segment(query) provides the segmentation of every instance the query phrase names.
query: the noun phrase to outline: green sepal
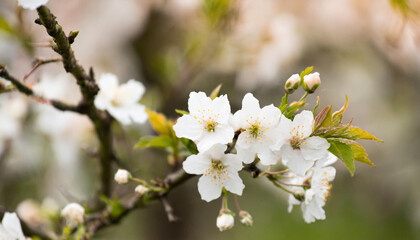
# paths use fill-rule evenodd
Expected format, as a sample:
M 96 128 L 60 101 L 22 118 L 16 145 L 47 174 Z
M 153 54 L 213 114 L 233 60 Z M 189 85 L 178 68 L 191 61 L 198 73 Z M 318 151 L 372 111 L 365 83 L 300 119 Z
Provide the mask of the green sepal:
M 188 151 L 192 154 L 198 154 L 198 152 L 197 148 L 195 144 L 192 140 L 185 138 L 180 138 L 181 143 L 183 144 Z

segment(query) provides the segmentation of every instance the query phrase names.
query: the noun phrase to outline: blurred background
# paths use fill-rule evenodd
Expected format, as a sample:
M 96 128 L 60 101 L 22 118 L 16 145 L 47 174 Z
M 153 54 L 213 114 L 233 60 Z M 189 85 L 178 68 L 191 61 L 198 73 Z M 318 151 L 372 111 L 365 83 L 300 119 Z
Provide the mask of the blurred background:
M 208 93 L 219 84 L 223 84 L 221 92 L 228 95 L 233 111 L 239 110 L 244 93 L 251 92 L 260 100 L 261 105 L 280 104 L 284 84 L 288 77 L 312 65 L 321 75 L 322 85 L 310 96 L 308 109 L 312 109 L 318 95 L 321 99 L 320 109 L 331 104 L 337 109 L 344 105 L 346 93 L 351 101 L 344 119 L 382 139 L 384 143 L 362 142 L 376 168 L 356 163 L 356 174 L 352 178 L 342 163 L 336 163 L 337 175 L 325 208 L 327 219 L 310 224 L 304 222 L 298 207 L 290 215 L 287 211 L 287 196 L 264 179 L 253 179 L 245 172 L 241 174 L 246 186 L 243 196 L 239 200 L 242 208 L 254 216 L 254 228 L 245 228 L 237 221 L 234 229 L 221 233 L 215 225 L 220 205 L 219 200 L 208 203 L 201 201 L 196 187 L 197 177 L 170 193 L 170 199 L 180 222 L 169 223 L 159 202 L 131 214 L 118 225 L 99 232 L 94 239 L 365 239 L 420 239 L 420 149 L 420 107 L 420 15 L 420 1 L 416 0 L 294 0 L 88 0 L 51 0 L 47 5 L 56 16 L 65 31 L 80 30 L 73 46 L 78 61 L 87 69 L 92 66 L 97 76 L 110 71 L 119 76 L 120 82 L 135 79 L 145 84 L 147 91 L 141 103 L 176 120 L 174 109 L 186 109 L 189 91 L 204 91 Z M 17 211 L 21 219 L 36 222 L 38 213 L 33 206 L 42 205 L 42 210 L 54 212 L 70 201 L 82 202 L 90 197 L 97 186 L 96 139 L 90 122 L 84 117 L 71 113 L 60 112 L 16 93 L 0 94 L 0 205 L 9 211 Z M 32 69 L 35 58 L 58 57 L 48 46 L 50 39 L 42 27 L 34 23 L 36 12 L 19 8 L 15 0 L 0 0 L 0 63 L 6 65 L 11 73 L 21 79 Z M 140 136 L 154 134 L 149 125 L 123 127 L 115 123 L 114 128 L 117 153 L 136 175 L 143 179 L 164 177 L 169 169 L 164 151 L 155 150 L 133 150 L 133 146 Z M 60 63 L 51 63 L 40 68 L 25 81 L 44 97 L 75 103 L 81 98 L 73 78 L 65 72 Z M 117 188 L 113 194 L 123 199 L 133 195 L 134 184 Z M 297 99 L 304 93 L 302 89 L 291 97 Z

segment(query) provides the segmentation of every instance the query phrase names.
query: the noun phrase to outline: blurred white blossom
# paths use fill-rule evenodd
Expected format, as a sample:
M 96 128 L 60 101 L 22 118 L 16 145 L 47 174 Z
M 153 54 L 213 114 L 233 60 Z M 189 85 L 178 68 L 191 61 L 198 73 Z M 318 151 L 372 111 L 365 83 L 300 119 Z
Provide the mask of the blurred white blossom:
M 84 218 L 85 210 L 80 204 L 76 203 L 70 203 L 64 207 L 61 213 L 61 214 L 66 220 L 67 225 L 71 228 L 73 228 L 80 224 L 82 224 L 84 222 Z
M 147 114 L 144 106 L 139 103 L 139 101 L 145 92 L 145 88 L 142 83 L 132 79 L 127 82 L 127 83 L 119 85 L 117 76 L 108 73 L 106 74 L 102 74 L 98 83 L 100 90 L 94 101 L 96 107 L 99 109 L 108 111 L 113 117 L 123 124 L 138 123 L 144 123 L 147 119 Z
M 128 183 L 129 179 L 130 177 L 131 179 L 131 174 L 126 170 L 122 169 L 118 169 L 118 170 L 115 175 L 114 178 L 115 181 L 119 184 L 124 184 Z
M 26 9 L 34 10 L 42 5 L 44 5 L 50 0 L 18 0 L 19 5 Z

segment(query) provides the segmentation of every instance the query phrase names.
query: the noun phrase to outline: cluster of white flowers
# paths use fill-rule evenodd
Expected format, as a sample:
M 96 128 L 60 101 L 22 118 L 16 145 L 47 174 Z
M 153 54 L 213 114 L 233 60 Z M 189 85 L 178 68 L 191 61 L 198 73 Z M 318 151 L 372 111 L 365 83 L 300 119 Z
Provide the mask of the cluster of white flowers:
M 219 197 L 224 189 L 237 195 L 242 195 L 244 185 L 238 173 L 243 168 L 243 164 L 253 163 L 257 158 L 260 165 L 271 166 L 280 162 L 289 168 L 290 176 L 298 184 L 302 185 L 311 178 L 310 189 L 305 191 L 302 187 L 293 190 L 302 194 L 302 205 L 305 220 L 310 223 L 316 219 L 325 219 L 323 207 L 330 188 L 329 181 L 333 180 L 335 173 L 335 169 L 326 165 L 332 162 L 327 160 L 332 156 L 327 149 L 331 146 L 326 139 L 312 135 L 314 122 L 314 117 L 312 111 L 302 111 L 291 120 L 284 116 L 279 109 L 271 104 L 261 108 L 258 100 L 250 93 L 246 94 L 242 102 L 242 108 L 232 115 L 227 95 L 217 97 L 212 100 L 202 92 L 191 92 L 188 103 L 189 114 L 184 114 L 173 127 L 177 137 L 188 138 L 196 143 L 199 153 L 188 157 L 183 164 L 184 170 L 190 174 L 202 175 L 198 182 L 198 190 L 203 200 L 211 201 Z M 303 84 L 307 86 L 309 92 L 315 89 L 320 82 L 318 73 L 306 75 Z M 291 85 L 295 85 L 298 76 L 292 76 Z M 290 204 L 301 203 L 295 198 Z M 228 145 L 231 147 L 227 153 Z
M 295 196 L 291 194 L 289 196 L 289 206 L 288 211 L 291 212 L 294 205 L 301 205 L 304 220 L 308 223 L 314 222 L 316 219 L 321 220 L 325 219 L 325 211 L 323 210 L 326 200 L 330 193 L 331 186 L 330 182 L 334 180 L 336 172 L 335 168 L 330 165 L 336 162 L 337 158 L 333 154 L 329 154 L 328 158 L 325 158 L 317 162 L 313 168 L 304 176 L 298 176 L 293 173 L 289 173 L 288 177 L 290 177 L 288 182 L 295 185 L 295 186 L 290 188 L 291 191 L 295 192 Z M 307 182 L 310 182 L 310 188 L 305 190 L 303 187 L 296 186 L 297 185 L 303 185 Z

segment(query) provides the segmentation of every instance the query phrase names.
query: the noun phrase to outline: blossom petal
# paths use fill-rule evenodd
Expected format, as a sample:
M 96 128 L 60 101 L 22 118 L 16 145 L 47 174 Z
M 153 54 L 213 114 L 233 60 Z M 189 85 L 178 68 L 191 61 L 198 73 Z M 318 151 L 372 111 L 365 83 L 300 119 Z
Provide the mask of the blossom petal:
M 234 171 L 240 171 L 243 167 L 241 159 L 237 156 L 239 155 L 231 154 L 225 154 L 225 155 L 222 160 L 223 161 L 223 165 L 228 168 L 233 170 Z
M 213 182 L 211 177 L 202 175 L 204 176 L 201 176 L 198 182 L 198 190 L 200 194 L 202 199 L 208 202 L 209 202 L 220 197 L 222 189 L 222 185 L 221 184 L 217 184 Z
M 211 105 L 211 100 L 209 97 L 208 98 L 204 92 L 191 92 L 189 96 L 188 103 L 188 108 L 191 115 L 195 115 L 200 113 L 198 112 L 204 109 L 209 109 Z
M 196 175 L 202 174 L 208 169 L 211 167 L 211 159 L 210 159 L 205 155 L 199 154 L 197 155 L 192 155 L 187 158 L 183 163 L 183 168 L 187 173 L 192 174 L 198 174 Z
M 148 118 L 148 116 L 145 109 L 146 109 L 145 106 L 144 106 L 140 104 L 134 104 L 129 107 L 129 114 L 133 122 L 138 123 L 144 123 Z
M 238 146 L 236 147 L 237 153 L 237 155 L 242 162 L 246 164 L 252 163 L 255 160 L 256 152 L 249 148 L 242 148 Z
M 233 170 L 228 169 L 229 178 L 226 179 L 225 186 L 226 190 L 237 195 L 242 195 L 243 190 L 245 187 L 245 186 L 242 181 L 242 179 L 241 179 L 236 171 L 231 171 Z
M 261 116 L 260 119 L 264 122 L 266 126 L 270 128 L 275 126 L 279 123 L 281 116 L 281 111 L 276 107 L 272 104 L 269 105 L 262 108 L 259 115 Z
M 217 115 L 217 122 L 220 124 L 228 124 L 231 116 L 231 109 L 227 95 L 221 95 L 223 96 L 216 97 L 212 102 L 212 107 L 213 113 Z
M 300 150 L 298 149 L 294 149 L 289 145 L 284 145 L 281 150 L 282 154 L 282 158 L 284 162 L 289 168 L 292 172 L 296 173 L 297 175 L 304 176 L 307 170 L 308 170 L 314 165 L 314 161 L 311 161 L 305 160 Z
M 197 140 L 197 147 L 200 152 L 205 151 L 209 149 L 214 145 L 218 143 L 222 144 L 226 144 L 232 141 L 234 135 L 234 131 L 231 126 L 219 124 L 219 126 L 218 124 L 213 132 L 206 132 L 202 134 L 201 138 Z
M 304 217 L 305 222 L 310 223 L 314 222 L 316 219 L 321 220 L 325 219 L 325 212 L 322 207 L 326 204 L 323 201 L 317 197 L 314 197 L 312 201 L 309 202 L 309 204 L 302 204 L 301 206 L 303 214 L 303 219 Z
M 265 148 L 264 150 L 257 153 L 257 154 L 261 161 L 261 164 L 266 165 L 272 165 L 276 164 L 279 157 L 279 156 L 268 148 Z
M 254 114 L 258 113 L 260 110 L 259 100 L 254 97 L 252 93 L 247 93 L 244 97 L 242 103 L 242 109 L 248 111 L 246 112 L 250 112 Z
M 126 108 L 127 107 L 115 107 L 111 105 L 106 109 L 116 120 L 125 125 L 127 125 L 131 123 L 131 121 L 129 113 Z
M 19 219 L 16 214 L 17 213 L 10 213 L 6 212 L 3 218 L 2 223 L 2 224 L 7 232 L 15 238 L 16 238 L 19 240 L 25 240 L 24 234 L 23 234 L 21 226 Z
M 195 140 L 199 138 L 203 132 L 202 126 L 198 122 L 193 116 L 186 114 L 185 114 L 177 120 L 177 122 L 173 127 L 177 137 L 181 138 L 182 137 L 187 138 L 193 140 Z
M 305 110 L 300 113 L 296 115 L 293 121 L 293 126 L 300 126 L 300 130 L 303 134 L 303 138 L 305 138 L 311 135 L 313 128 L 312 130 L 313 118 L 314 120 L 313 113 L 310 111 Z
M 100 76 L 98 84 L 100 91 L 101 92 L 111 99 L 113 96 L 115 92 L 115 89 L 118 89 L 118 79 L 116 75 L 109 73 L 105 73 Z
M 94 104 L 96 107 L 97 108 L 101 110 L 104 110 L 110 106 L 111 104 L 110 100 L 104 94 L 100 93 L 97 93 L 99 94 L 95 97 Z
M 317 136 L 313 136 L 304 140 L 300 145 L 300 148 L 305 159 L 313 161 L 328 157 L 328 150 L 327 150 L 330 146 L 330 145 L 326 139 Z
M 301 203 L 300 201 L 295 198 L 292 194 L 290 194 L 288 200 L 289 205 L 288 206 L 288 212 L 290 213 L 292 210 L 294 205 L 300 205 Z
M 227 147 L 225 144 L 216 144 L 209 148 L 205 153 L 209 155 L 211 159 L 216 159 L 221 160 L 225 156 L 224 152 L 226 151 Z
M 145 92 L 145 88 L 143 84 L 133 79 L 132 79 L 127 82 L 128 83 L 122 84 L 119 88 L 119 95 L 123 95 L 124 101 L 127 104 L 137 103 L 141 98 Z

